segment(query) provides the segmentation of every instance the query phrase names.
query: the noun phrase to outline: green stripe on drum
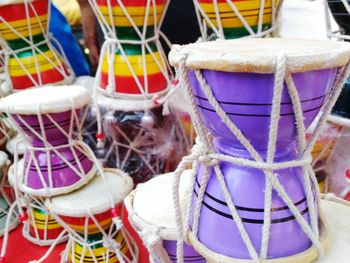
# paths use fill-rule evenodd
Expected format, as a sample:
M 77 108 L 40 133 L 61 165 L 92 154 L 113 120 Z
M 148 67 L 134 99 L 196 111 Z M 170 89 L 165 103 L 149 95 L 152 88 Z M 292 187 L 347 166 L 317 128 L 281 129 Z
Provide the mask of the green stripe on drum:
M 16 40 L 11 40 L 7 41 L 12 50 L 15 50 L 25 48 L 29 46 L 30 46 L 25 40 L 21 39 L 14 39 Z M 38 34 L 40 35 L 34 35 L 33 38 L 33 43 L 37 43 L 41 42 L 45 40 L 45 38 L 43 34 Z M 25 38 L 30 42 L 32 41 L 28 38 Z
M 31 49 L 27 50 L 14 53 L 16 54 L 18 58 L 22 58 L 29 57 L 33 56 L 33 50 Z M 35 54 L 40 54 L 39 51 L 39 50 L 44 53 L 45 52 L 51 49 L 49 47 L 45 42 L 44 44 L 42 44 L 35 49 L 34 50 Z M 14 58 L 16 57 L 12 54 L 11 53 L 10 58 Z
M 234 28 L 224 28 L 224 34 L 226 39 L 232 39 L 239 38 L 250 35 L 246 28 L 244 27 L 236 27 Z M 271 24 L 263 24 L 262 29 L 263 32 L 271 27 Z M 258 26 L 253 26 L 251 27 L 254 32 L 257 33 L 258 29 Z
M 117 27 L 119 26 L 115 27 L 116 33 L 118 38 L 122 40 L 140 40 L 140 39 L 139 35 L 136 32 L 134 28 L 135 27 Z M 148 26 L 146 30 L 146 38 L 149 38 L 154 36 L 154 26 Z M 142 35 L 143 31 L 143 27 L 138 27 L 138 28 Z
M 127 44 L 123 44 L 122 46 L 126 55 L 128 56 L 137 55 L 142 55 L 142 46 L 140 45 Z M 156 43 L 149 43 L 149 48 L 150 48 L 152 52 L 157 52 L 158 50 L 156 45 L 154 44 Z M 145 54 L 150 54 L 149 50 L 145 47 Z M 117 50 L 116 54 L 121 55 L 122 55 L 122 52 L 119 50 Z

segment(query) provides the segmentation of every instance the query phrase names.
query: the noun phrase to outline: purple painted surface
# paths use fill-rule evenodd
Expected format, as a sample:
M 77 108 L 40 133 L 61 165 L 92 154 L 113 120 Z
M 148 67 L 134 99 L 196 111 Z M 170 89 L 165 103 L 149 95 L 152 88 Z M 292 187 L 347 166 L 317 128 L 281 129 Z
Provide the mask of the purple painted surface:
M 274 74 L 232 73 L 204 70 L 202 72 L 214 95 L 230 118 L 249 140 L 256 150 L 267 150 L 271 108 L 274 86 Z M 301 100 L 305 119 L 304 124 L 308 127 L 319 111 L 324 102 L 325 96 L 328 92 L 334 80 L 336 73 L 336 68 L 295 74 L 294 73 L 293 78 Z M 202 118 L 206 126 L 218 140 L 220 140 L 229 147 L 239 148 L 243 148 L 214 111 L 213 107 L 210 105 L 200 87 L 193 73 L 190 73 L 190 81 L 194 94 L 197 98 L 198 107 Z M 295 138 L 296 132 L 294 124 L 295 120 L 290 98 L 285 84 L 282 96 L 281 115 L 278 134 L 277 149 L 283 149 L 291 143 Z
M 58 146 L 68 144 L 68 139 L 66 135 L 56 127 L 59 125 L 67 134 L 70 126 L 75 124 L 73 121 L 71 124 L 71 111 L 66 111 L 66 112 L 50 114 L 50 118 L 45 115 L 42 115 L 43 127 L 40 127 L 38 115 L 21 115 L 13 116 L 16 121 L 27 135 L 31 138 L 31 144 L 36 147 L 43 148 L 43 150 L 34 150 L 34 159 L 29 157 L 31 152 L 27 151 L 24 156 L 25 163 L 24 168 L 25 172 L 29 166 L 27 181 L 24 184 L 33 189 L 42 189 L 47 187 L 54 188 L 66 187 L 74 184 L 81 180 L 81 176 L 85 176 L 91 169 L 93 165 L 91 161 L 79 147 L 63 147 L 57 150 L 66 160 L 66 162 L 56 153 L 53 150 L 44 150 L 45 143 L 37 134 L 46 138 L 49 143 L 54 146 Z M 44 178 L 45 183 L 42 182 L 36 164 L 40 167 L 40 170 Z M 71 164 L 76 170 L 76 171 L 68 166 L 67 162 Z M 50 170 L 52 175 L 51 177 L 52 183 L 50 187 Z M 24 124 L 25 123 L 31 127 L 30 129 Z M 81 164 L 82 170 L 79 167 L 79 163 Z M 23 123 L 20 119 L 21 119 L 25 122 Z M 53 120 L 57 123 L 55 124 L 52 120 Z M 31 129 L 36 130 L 34 132 Z
M 262 157 L 266 159 L 274 84 L 274 76 L 270 74 L 236 73 L 203 70 L 202 72 L 215 97 L 234 124 L 239 128 Z M 212 170 L 202 205 L 199 220 L 198 238 L 206 246 L 217 253 L 236 258 L 249 259 L 250 256 L 228 208 L 219 183 L 213 170 Z M 257 253 L 260 254 L 264 214 L 265 190 L 265 176 L 261 170 L 224 162 L 220 162 L 220 167 L 234 204 Z M 272 196 L 271 226 L 268 253 L 268 258 L 275 258 L 284 257 L 299 253 L 309 248 L 312 244 L 286 205 L 274 190 Z M 293 79 L 297 88 L 301 102 L 305 126 L 309 126 L 323 105 L 326 96 L 329 92 L 335 79 L 336 69 L 321 70 L 294 74 Z M 224 153 L 228 155 L 251 159 L 250 155 L 243 147 L 214 111 L 213 107 L 209 103 L 192 71 L 190 81 L 198 106 L 201 117 L 214 138 L 214 144 L 217 152 Z M 275 163 L 299 158 L 295 145 L 296 134 L 295 119 L 290 98 L 287 91 L 285 84 L 282 95 L 281 112 L 276 149 Z M 306 220 L 309 224 L 309 213 L 303 185 L 303 176 L 301 168 L 291 168 L 274 171 L 286 192 Z M 205 167 L 201 166 L 198 173 L 193 203 L 194 205 Z
M 206 262 L 204 258 L 197 252 L 193 249 L 193 247 L 185 243 L 184 244 L 184 262 L 187 263 L 204 263 Z M 163 245 L 165 249 L 168 253 L 170 259 L 172 263 L 177 263 L 177 259 L 176 252 L 177 241 L 165 240 L 164 239 L 163 244 Z

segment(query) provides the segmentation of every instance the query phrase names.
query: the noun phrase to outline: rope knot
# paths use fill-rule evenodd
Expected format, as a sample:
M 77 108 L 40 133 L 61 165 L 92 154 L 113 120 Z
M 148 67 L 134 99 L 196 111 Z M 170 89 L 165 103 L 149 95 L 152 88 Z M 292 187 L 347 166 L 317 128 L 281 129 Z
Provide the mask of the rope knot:
M 201 155 L 200 157 L 199 155 L 198 161 L 203 164 L 203 165 L 207 167 L 211 167 L 216 165 L 220 162 L 216 159 L 214 159 L 210 157 L 207 155 Z
M 121 217 L 114 217 L 112 218 L 114 225 L 115 223 L 115 225 L 117 229 L 117 231 L 118 231 L 123 228 L 123 223 L 121 219 L 119 218 Z
M 162 240 L 159 235 L 159 229 L 154 231 L 146 230 L 142 231 L 140 234 L 143 240 L 145 245 L 150 252 L 154 251 L 157 247 L 157 246 L 161 245 L 162 241 Z
M 117 242 L 117 241 L 112 238 L 108 236 L 104 236 L 103 239 L 103 246 L 108 250 L 115 251 L 119 251 L 121 246 L 120 247 L 120 243 Z

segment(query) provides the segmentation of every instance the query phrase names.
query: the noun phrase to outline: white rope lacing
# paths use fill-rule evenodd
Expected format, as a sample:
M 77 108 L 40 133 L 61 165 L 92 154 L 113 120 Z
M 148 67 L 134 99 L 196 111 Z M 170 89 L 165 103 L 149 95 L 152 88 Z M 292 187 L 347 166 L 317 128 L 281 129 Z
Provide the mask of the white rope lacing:
M 49 25 L 50 11 L 50 6 L 48 2 L 48 20 L 41 21 L 32 2 L 33 1 L 25 0 L 23 4 L 25 9 L 25 13 L 26 25 L 28 29 L 29 38 L 24 36 L 13 26 L 2 17 L 0 17 L 0 22 L 6 26 L 7 30 L 11 30 L 16 36 L 27 44 L 27 47 L 14 50 L 13 51 L 0 32 L 0 44 L 4 50 L 3 52 L 5 56 L 5 72 L 9 81 L 7 82 L 12 84 L 9 63 L 10 57 L 14 58 L 23 71 L 24 74 L 29 78 L 33 85 L 33 87 L 38 87 L 44 85 L 41 74 L 40 66 L 38 60 L 37 55 L 42 56 L 46 63 L 51 64 L 56 71 L 62 76 L 62 80 L 58 83 L 66 84 L 70 84 L 74 81 L 75 77 L 74 73 L 60 43 L 55 39 L 52 36 L 48 29 Z M 32 52 L 35 65 L 35 73 L 31 74 L 18 56 L 19 52 L 31 51 Z M 33 37 L 32 28 L 33 24 L 38 24 L 39 27 L 45 40 L 35 43 Z M 53 56 L 53 59 L 49 57 L 38 48 L 43 45 L 47 45 Z M 59 50 L 59 54 L 52 45 L 51 42 L 55 43 Z M 35 75 L 37 78 L 37 82 L 33 76 Z M 11 86 L 12 90 L 17 87 Z M 33 15 L 31 18 L 30 11 Z
M 324 0 L 324 11 L 325 19 L 326 23 L 327 37 L 331 39 L 334 38 L 340 40 L 350 40 L 350 36 L 346 35 L 341 32 L 339 28 L 337 29 L 333 29 L 331 20 L 332 21 L 328 3 L 327 0 Z M 341 0 L 341 1 L 345 9 L 349 16 L 350 14 L 350 5 L 347 0 Z
M 246 37 L 255 37 L 257 38 L 266 36 L 272 34 L 277 30 L 278 26 L 276 22 L 279 9 L 282 4 L 283 0 L 278 1 L 278 6 L 275 5 L 277 1 L 273 0 L 265 1 L 267 0 L 260 0 L 259 11 L 257 16 L 258 18 L 257 31 L 255 32 L 251 25 L 250 25 L 245 17 L 241 14 L 239 9 L 233 0 L 228 0 L 224 3 L 218 3 L 218 0 L 213 0 L 211 4 L 212 4 L 215 12 L 215 18 L 210 18 L 201 5 L 200 0 L 193 0 L 198 20 L 202 38 L 204 41 L 214 39 L 212 38 L 225 39 L 223 21 L 225 18 L 221 14 L 220 9 L 220 5 L 225 5 L 225 8 L 230 8 L 230 11 L 232 11 L 232 19 L 238 19 L 247 32 L 248 36 Z M 268 28 L 263 28 L 265 12 L 265 6 L 267 2 L 270 2 L 271 8 L 271 26 Z M 207 25 L 213 31 L 213 35 L 207 35 Z
M 164 104 L 164 114 L 169 112 L 167 104 L 169 97 L 163 97 L 169 90 L 173 90 L 171 79 L 175 78 L 168 63 L 160 42 L 160 38 L 164 39 L 166 43 L 170 44 L 165 35 L 160 32 L 160 28 L 170 1 L 166 1 L 163 12 L 159 19 L 157 16 L 157 6 L 155 0 L 147 0 L 144 14 L 143 25 L 139 28 L 134 20 L 133 16 L 129 14 L 127 9 L 122 0 L 117 0 L 117 6 L 122 10 L 123 14 L 133 29 L 139 40 L 118 39 L 115 27 L 113 13 L 113 6 L 110 1 L 107 1 L 108 14 L 104 15 L 101 11 L 98 4 L 95 0 L 88 0 L 97 18 L 105 37 L 105 41 L 101 49 L 100 59 L 96 75 L 93 95 L 97 121 L 98 131 L 98 148 L 103 148 L 103 135 L 102 118 L 97 100 L 97 90 L 103 94 L 113 97 L 134 99 L 141 99 L 145 101 L 152 99 L 153 103 L 144 106 L 144 111 L 147 114 L 151 108 Z M 124 94 L 120 92 L 116 92 L 118 84 L 115 82 L 114 64 L 117 50 L 125 63 L 133 78 L 138 88 L 140 94 Z M 149 88 L 146 58 L 146 53 L 151 56 L 152 60 L 163 76 L 167 83 L 167 87 L 161 92 L 149 94 Z M 125 52 L 124 45 L 136 45 L 140 46 L 142 52 L 143 78 L 143 85 L 140 81 L 129 59 Z M 108 85 L 105 91 L 100 85 L 101 81 L 103 61 L 107 58 L 108 67 Z M 153 36 L 147 37 L 148 24 L 150 15 L 153 15 Z M 150 46 L 152 43 L 156 45 L 160 58 L 157 58 L 155 53 Z
M 252 156 L 253 160 L 248 160 L 214 152 L 212 142 L 200 118 L 188 79 L 188 72 L 185 65 L 186 55 L 181 59 L 179 64 L 180 78 L 186 89 L 190 107 L 190 112 L 199 141 L 193 148 L 191 154 L 183 159 L 176 170 L 173 185 L 173 195 L 175 207 L 178 236 L 177 254 L 178 262 L 183 263 L 183 243 L 187 238 L 190 222 L 189 213 L 193 211 L 192 233 L 198 242 L 197 235 L 199 218 L 205 189 L 210 178 L 208 170 L 213 169 L 219 183 L 230 212 L 249 254 L 250 258 L 255 262 L 260 262 L 267 258 L 270 233 L 272 190 L 276 191 L 279 196 L 284 202 L 306 235 L 322 257 L 323 251 L 320 242 L 318 219 L 319 191 L 317 185 L 317 181 L 310 165 L 311 161 L 311 150 L 340 92 L 343 84 L 350 71 L 349 64 L 339 69 L 331 90 L 322 109 L 322 114 L 310 141 L 306 144 L 302 109 L 298 93 L 291 74 L 286 67 L 287 56 L 280 54 L 276 59 L 275 83 L 272 105 L 267 159 L 265 162 L 248 140 L 230 119 L 215 98 L 210 88 L 199 69 L 194 71 L 197 80 L 210 105 L 214 108 L 216 113 L 227 127 L 241 144 Z M 256 251 L 239 215 L 226 185 L 224 177 L 218 164 L 223 161 L 237 165 L 262 169 L 266 177 L 265 196 L 265 210 L 260 253 Z M 302 157 L 296 160 L 275 163 L 274 159 L 280 114 L 281 96 L 284 81 L 291 99 L 294 113 L 297 133 L 297 148 Z M 310 217 L 310 226 L 298 210 L 273 171 L 293 167 L 301 167 L 304 175 L 303 180 Z M 201 162 L 205 168 L 200 184 L 197 200 L 193 206 L 190 201 L 187 208 L 184 226 L 183 224 L 179 198 L 179 183 L 181 174 L 190 164 L 194 164 L 194 170 L 192 176 L 191 186 L 194 190 L 194 181 L 197 174 L 198 166 Z M 312 191 L 316 191 L 316 204 Z M 189 200 L 192 200 L 193 193 Z

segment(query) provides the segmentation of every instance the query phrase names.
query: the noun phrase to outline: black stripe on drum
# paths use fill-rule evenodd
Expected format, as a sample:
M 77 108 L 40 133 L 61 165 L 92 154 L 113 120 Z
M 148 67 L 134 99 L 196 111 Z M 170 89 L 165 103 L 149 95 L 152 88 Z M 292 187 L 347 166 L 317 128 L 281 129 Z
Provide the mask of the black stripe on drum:
M 51 169 L 52 171 L 57 170 L 61 170 L 59 169 L 65 168 L 67 167 L 66 163 L 61 164 L 51 165 Z M 88 158 L 86 157 L 88 156 L 81 154 L 82 155 L 78 156 L 78 160 L 81 162 Z M 67 160 L 69 163 L 73 165 L 73 166 L 77 164 L 75 157 L 73 160 Z M 40 165 L 40 170 L 43 171 L 48 171 L 48 166 L 44 166 Z M 34 164 L 32 167 L 31 165 L 30 171 L 37 171 L 36 167 Z
M 58 121 L 56 126 L 56 124 L 52 123 L 43 125 L 45 129 L 46 130 L 50 129 L 55 128 L 57 129 L 57 125 L 59 125 L 61 126 L 66 125 L 71 123 L 71 120 L 69 119 L 65 120 L 63 120 L 59 122 Z M 28 125 L 33 129 L 41 131 L 41 128 L 40 124 L 38 125 Z M 20 125 L 23 130 L 27 130 L 29 131 L 32 129 L 30 129 L 26 126 L 22 124 Z
M 257 8 L 242 10 L 241 13 L 242 14 L 245 12 L 255 11 L 259 11 L 260 9 L 259 7 Z M 233 14 L 234 16 L 235 17 L 236 17 L 235 13 L 232 11 L 222 11 L 218 13 L 223 14 Z M 204 13 L 208 15 L 208 16 L 212 14 L 216 15 L 216 12 L 206 12 Z M 268 8 L 264 8 L 264 12 L 266 11 L 270 11 L 271 9 L 271 7 L 266 7 Z
M 236 16 L 232 16 L 230 17 L 220 17 L 221 22 L 222 21 L 232 19 L 240 19 Z M 256 17 L 260 14 L 252 14 L 248 15 L 244 15 L 244 18 L 255 17 Z M 213 16 L 209 15 L 207 16 L 211 19 L 216 19 L 216 14 L 213 14 Z M 269 12 L 264 12 L 264 16 L 267 15 L 271 15 L 272 12 L 271 11 Z
M 220 104 L 236 105 L 255 106 L 272 106 L 272 103 L 250 103 L 238 102 L 220 101 L 216 101 Z M 301 103 L 309 102 L 319 100 L 324 98 L 329 94 L 325 94 L 325 95 L 320 96 L 309 99 L 301 100 Z M 196 98 L 201 100 L 208 101 L 208 99 L 204 97 L 198 95 L 194 95 Z M 284 105 L 292 105 L 292 102 L 282 102 L 279 104 Z
M 235 205 L 235 208 L 238 210 L 250 212 L 258 212 L 262 213 L 266 210 L 262 208 L 251 208 L 239 206 Z M 213 196 L 206 192 L 204 194 L 214 201 L 222 205 L 227 206 L 228 206 L 226 202 L 216 198 L 216 197 Z M 271 212 L 274 212 L 281 211 L 289 209 L 288 206 L 284 206 L 284 207 L 271 208 Z M 297 206 L 305 202 L 306 201 L 306 197 L 295 203 L 293 204 L 296 206 Z M 196 179 L 196 183 L 199 188 L 200 186 L 200 184 L 197 177 Z M 198 195 L 195 189 L 194 191 L 197 196 L 199 196 Z
M 196 261 L 203 260 L 205 259 L 201 256 L 200 255 L 196 256 L 184 256 L 184 260 L 187 262 Z M 175 260 L 177 260 L 177 256 L 175 255 L 170 254 L 168 253 L 170 259 Z
M 245 114 L 229 112 L 226 112 L 227 115 L 239 116 L 252 117 L 271 117 L 271 115 L 269 114 Z M 310 109 L 303 111 L 303 113 L 306 113 L 314 111 L 321 109 L 323 105 L 320 105 L 320 106 Z M 207 108 L 197 104 L 198 107 L 202 109 L 208 111 L 217 113 L 216 112 L 216 111 L 212 109 Z M 294 114 L 294 112 L 290 113 L 280 113 L 280 116 L 293 116 Z
M 42 219 L 36 218 L 34 216 L 34 221 L 40 223 L 38 224 L 43 224 L 47 222 L 50 223 L 56 223 L 58 222 L 54 219 L 51 219 L 47 220 L 47 221 Z
M 228 214 L 218 210 L 215 208 L 209 205 L 205 202 L 203 200 L 202 204 L 210 210 L 215 213 L 221 216 L 229 219 L 233 219 L 232 215 L 230 214 Z M 281 218 L 275 219 L 271 219 L 271 224 L 282 223 L 294 220 L 295 218 L 295 216 L 293 214 L 292 216 Z M 241 219 L 243 223 L 260 224 L 264 224 L 264 220 L 262 219 L 255 219 L 245 218 L 241 218 Z M 305 209 L 300 212 L 302 216 L 303 215 L 306 214 L 309 210 L 307 206 Z M 198 196 L 196 192 L 195 191 L 196 196 Z

